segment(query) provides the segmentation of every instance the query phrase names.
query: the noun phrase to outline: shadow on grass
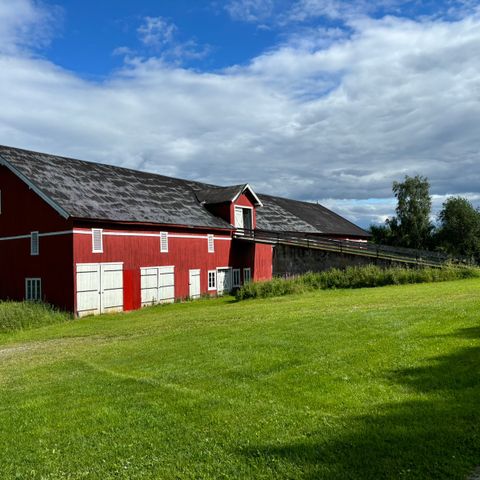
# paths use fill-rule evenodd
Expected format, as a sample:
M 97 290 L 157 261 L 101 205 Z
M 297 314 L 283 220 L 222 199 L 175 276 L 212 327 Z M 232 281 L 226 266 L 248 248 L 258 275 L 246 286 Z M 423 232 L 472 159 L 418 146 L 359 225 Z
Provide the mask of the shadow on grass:
M 402 385 L 417 394 L 417 400 L 386 404 L 378 408 L 374 415 L 348 417 L 334 439 L 331 432 L 313 431 L 299 443 L 263 445 L 242 450 L 243 455 L 289 464 L 301 473 L 295 477 L 307 480 L 320 478 L 333 479 L 401 479 L 405 478 L 426 479 L 464 479 L 480 462 L 480 347 L 473 346 L 463 348 L 450 355 L 435 357 L 428 365 L 391 372 L 387 377 L 391 382 Z M 453 335 L 465 338 L 480 338 L 480 327 L 459 330 Z

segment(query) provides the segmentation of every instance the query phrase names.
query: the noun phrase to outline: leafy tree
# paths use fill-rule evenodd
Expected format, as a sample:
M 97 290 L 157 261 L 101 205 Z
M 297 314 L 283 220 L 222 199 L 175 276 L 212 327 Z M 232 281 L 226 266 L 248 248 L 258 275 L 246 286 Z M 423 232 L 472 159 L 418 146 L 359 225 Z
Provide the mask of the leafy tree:
M 466 198 L 458 197 L 449 197 L 443 204 L 439 217 L 440 225 L 436 236 L 440 247 L 453 255 L 461 255 L 480 259 L 480 213 Z
M 425 249 L 430 246 L 433 227 L 430 220 L 431 208 L 430 186 L 427 177 L 417 176 L 413 177 L 405 176 L 404 182 L 394 182 L 392 189 L 397 199 L 396 216 L 392 219 L 387 220 L 394 235 L 399 245 L 411 248 L 421 249 Z
M 427 178 L 420 176 L 411 177 L 405 176 L 404 182 L 393 182 L 392 190 L 397 199 L 396 216 L 386 220 L 384 226 L 372 225 L 370 228 L 374 242 L 377 243 L 420 249 L 425 249 L 431 246 L 432 233 L 433 227 L 430 220 L 431 206 L 431 198 L 429 192 L 430 186 Z

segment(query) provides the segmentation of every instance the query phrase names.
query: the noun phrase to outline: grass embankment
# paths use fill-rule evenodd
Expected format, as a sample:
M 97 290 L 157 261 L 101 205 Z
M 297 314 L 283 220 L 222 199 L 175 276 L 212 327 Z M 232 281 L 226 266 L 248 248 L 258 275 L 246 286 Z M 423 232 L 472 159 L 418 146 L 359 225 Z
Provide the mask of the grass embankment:
M 57 310 L 45 304 L 33 302 L 4 302 L 0 301 L 0 333 L 2 333 L 39 327 L 51 324 L 64 322 L 71 319 L 71 315 Z
M 275 278 L 269 281 L 246 284 L 236 292 L 237 301 L 252 298 L 264 298 L 295 294 L 318 290 L 335 289 L 366 288 L 382 286 L 438 282 L 480 277 L 480 269 L 473 267 L 465 267 L 447 266 L 440 268 L 404 268 L 400 267 L 382 268 L 373 265 L 364 267 L 349 267 L 345 269 L 331 269 L 327 271 L 316 273 L 310 273 L 292 278 Z
M 231 479 L 464 479 L 480 460 L 480 279 L 456 282 L 351 290 L 332 290 L 265 300 L 234 302 L 228 298 L 149 308 L 134 313 L 88 318 L 0 336 L 0 478 L 9 479 Z

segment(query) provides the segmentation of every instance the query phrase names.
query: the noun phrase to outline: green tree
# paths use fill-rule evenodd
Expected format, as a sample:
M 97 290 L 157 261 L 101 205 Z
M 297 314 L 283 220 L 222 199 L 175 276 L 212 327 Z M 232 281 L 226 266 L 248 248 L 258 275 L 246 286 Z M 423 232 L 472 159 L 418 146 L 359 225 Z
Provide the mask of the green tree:
M 430 186 L 427 178 L 420 176 L 411 177 L 405 176 L 404 182 L 393 182 L 392 190 L 397 199 L 396 216 L 386 220 L 384 225 L 371 225 L 370 230 L 372 234 L 372 240 L 376 243 L 420 249 L 426 249 L 431 246 L 433 226 L 430 220 L 431 208 Z
M 466 198 L 458 197 L 450 197 L 443 203 L 441 211 L 439 215 L 439 228 L 437 234 L 438 243 L 442 249 L 453 255 L 461 255 L 475 258 L 478 262 L 480 258 L 480 213 Z
M 397 199 L 396 217 L 387 220 L 397 244 L 406 247 L 420 249 L 425 249 L 429 247 L 431 243 L 431 237 L 433 226 L 430 219 L 431 209 L 430 185 L 427 178 L 418 175 L 414 177 L 405 176 L 404 182 L 393 182 L 392 190 Z

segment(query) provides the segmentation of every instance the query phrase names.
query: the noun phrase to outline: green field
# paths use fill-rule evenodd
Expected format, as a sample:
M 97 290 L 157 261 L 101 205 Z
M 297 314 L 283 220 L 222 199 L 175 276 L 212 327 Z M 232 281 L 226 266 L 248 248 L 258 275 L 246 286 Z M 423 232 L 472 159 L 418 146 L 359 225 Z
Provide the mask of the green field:
M 451 282 L 352 290 L 322 291 L 279 298 L 235 302 L 229 298 L 149 308 L 138 312 L 68 321 L 33 329 L 0 334 L 0 479 L 263 479 L 464 479 L 480 462 L 480 279 Z

